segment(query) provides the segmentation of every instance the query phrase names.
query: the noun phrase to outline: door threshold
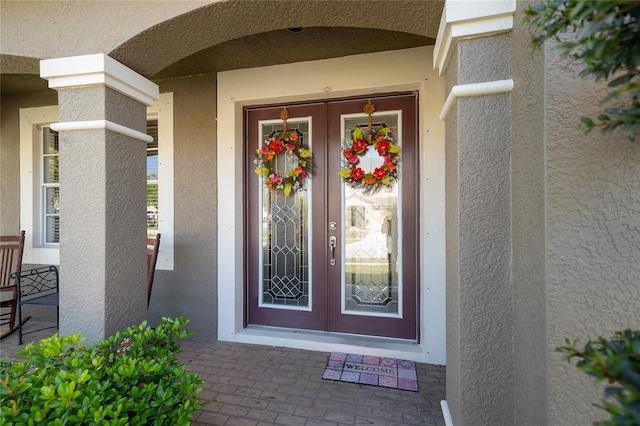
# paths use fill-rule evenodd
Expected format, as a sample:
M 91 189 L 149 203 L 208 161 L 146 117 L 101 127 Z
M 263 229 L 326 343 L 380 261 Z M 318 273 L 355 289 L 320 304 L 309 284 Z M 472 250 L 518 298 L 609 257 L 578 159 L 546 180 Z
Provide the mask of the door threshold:
M 253 325 L 237 332 L 232 340 L 241 343 L 257 344 L 327 352 L 341 352 L 404 359 L 422 363 L 426 362 L 426 355 L 422 346 L 415 341 L 382 337 L 355 335 L 317 331 L 258 326 Z

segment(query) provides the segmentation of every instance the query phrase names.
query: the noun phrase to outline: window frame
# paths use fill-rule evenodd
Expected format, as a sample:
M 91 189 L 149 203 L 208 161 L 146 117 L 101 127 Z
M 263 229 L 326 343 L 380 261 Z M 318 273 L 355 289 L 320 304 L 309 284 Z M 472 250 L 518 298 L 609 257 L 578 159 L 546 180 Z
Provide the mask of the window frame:
M 59 245 L 44 245 L 42 236 L 44 216 L 43 212 L 44 204 L 42 181 L 42 128 L 58 121 L 58 105 L 20 109 L 20 217 L 21 229 L 26 230 L 23 263 L 29 264 L 46 264 L 59 265 Z M 153 106 L 147 108 L 147 119 L 158 119 L 158 206 L 159 215 L 158 232 L 162 234 L 162 241 L 158 256 L 156 267 L 159 270 L 174 270 L 174 227 L 173 148 L 173 93 L 162 93 Z
M 59 234 L 59 227 L 60 213 L 48 213 L 48 206 L 49 202 L 47 195 L 49 189 L 57 189 L 59 194 L 60 185 L 58 176 L 57 182 L 47 182 L 45 169 L 49 159 L 57 158 L 59 165 L 59 149 L 54 153 L 45 152 L 45 128 L 51 133 L 56 133 L 55 139 L 57 139 L 57 132 L 51 130 L 48 125 L 39 125 L 35 127 L 39 133 L 38 137 L 34 139 L 34 146 L 37 139 L 40 142 L 37 153 L 39 165 L 40 201 L 41 213 L 39 217 L 39 240 L 42 246 L 47 247 L 58 247 L 60 242 L 49 242 L 47 237 L 49 230 L 48 219 L 57 217 L 58 221 L 57 225 Z

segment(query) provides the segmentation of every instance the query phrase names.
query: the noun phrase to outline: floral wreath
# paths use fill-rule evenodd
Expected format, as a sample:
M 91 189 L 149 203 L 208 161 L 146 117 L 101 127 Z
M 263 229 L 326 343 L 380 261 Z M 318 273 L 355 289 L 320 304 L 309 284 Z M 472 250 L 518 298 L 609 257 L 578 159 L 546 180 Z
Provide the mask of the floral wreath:
M 289 196 L 293 192 L 303 187 L 304 181 L 311 175 L 312 163 L 312 153 L 310 149 L 298 141 L 299 137 L 298 133 L 286 131 L 276 137 L 272 137 L 265 140 L 261 148 L 256 150 L 258 158 L 253 161 L 256 166 L 254 171 L 257 175 L 263 177 L 265 185 L 268 189 L 282 190 L 285 196 Z M 297 160 L 297 166 L 283 175 L 277 174 L 275 170 L 275 160 L 277 156 L 282 154 L 295 156 Z
M 341 169 L 338 173 L 351 187 L 358 188 L 363 188 L 363 193 L 371 193 L 376 192 L 383 187 L 392 187 L 395 182 L 398 178 L 398 163 L 400 159 L 401 148 L 397 145 L 393 144 L 390 135 L 390 128 L 386 127 L 380 128 L 375 134 L 371 133 L 366 139 L 360 128 L 356 127 L 352 133 L 352 139 L 343 152 L 345 160 L 345 167 Z M 358 166 L 361 157 L 365 155 L 371 146 L 374 148 L 382 159 L 381 165 L 373 170 L 373 172 L 366 172 Z

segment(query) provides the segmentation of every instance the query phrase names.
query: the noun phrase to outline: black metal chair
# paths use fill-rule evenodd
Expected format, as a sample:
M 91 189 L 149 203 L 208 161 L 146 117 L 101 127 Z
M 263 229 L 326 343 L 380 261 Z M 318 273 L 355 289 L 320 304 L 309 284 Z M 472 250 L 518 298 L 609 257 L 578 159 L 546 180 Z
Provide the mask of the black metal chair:
M 23 343 L 23 335 L 29 334 L 38 331 L 54 328 L 59 329 L 59 282 L 58 269 L 53 266 L 41 267 L 12 274 L 12 278 L 15 278 L 18 286 L 18 316 L 19 344 Z M 25 305 L 30 305 L 51 306 L 56 308 L 56 325 L 39 328 L 23 333 L 22 328 L 22 307 Z

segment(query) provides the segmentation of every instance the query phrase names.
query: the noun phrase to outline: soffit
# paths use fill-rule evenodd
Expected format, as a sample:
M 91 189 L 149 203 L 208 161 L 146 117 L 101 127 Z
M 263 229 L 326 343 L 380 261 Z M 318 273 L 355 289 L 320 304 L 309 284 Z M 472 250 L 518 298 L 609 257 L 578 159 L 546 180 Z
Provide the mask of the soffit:
M 357 28 L 369 30 L 373 40 L 376 29 L 408 34 L 435 40 L 440 22 L 444 1 L 408 0 L 375 1 L 365 0 L 232 0 L 213 3 L 171 19 L 142 32 L 108 53 L 112 57 L 147 77 L 153 77 L 170 66 L 192 55 L 233 40 L 241 40 L 256 42 L 260 39 L 258 35 L 294 27 L 310 28 Z M 253 53 L 259 57 L 253 62 L 271 60 L 274 55 L 284 56 L 288 53 L 276 39 L 278 34 L 274 34 L 267 48 Z M 318 40 L 317 49 L 323 49 L 329 57 L 345 56 L 339 52 L 344 43 L 338 41 L 336 46 L 324 45 Z M 357 34 L 365 47 L 367 41 L 364 31 Z M 371 41 L 365 51 L 381 51 L 386 49 L 371 47 Z M 229 62 L 233 61 L 234 52 L 224 52 Z M 305 43 L 310 49 L 315 47 L 309 43 Z M 403 38 L 398 34 L 391 37 Z M 330 46 L 334 53 L 328 52 Z
M 382 30 L 374 30 L 359 28 L 328 27 L 305 28 L 300 32 L 293 33 L 288 30 L 280 30 L 244 37 L 204 49 L 169 66 L 154 75 L 153 79 L 163 79 L 205 73 L 316 60 L 366 53 L 403 49 L 434 44 L 433 39 L 419 35 Z

